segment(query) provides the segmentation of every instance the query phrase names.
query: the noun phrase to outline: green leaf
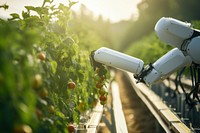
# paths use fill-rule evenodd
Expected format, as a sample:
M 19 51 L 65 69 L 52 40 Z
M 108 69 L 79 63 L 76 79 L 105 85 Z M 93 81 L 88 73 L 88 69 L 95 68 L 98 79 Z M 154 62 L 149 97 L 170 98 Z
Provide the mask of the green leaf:
M 75 4 L 79 2 L 73 2 L 69 1 L 70 3 L 69 2 L 69 7 L 73 6 Z
M 56 115 L 61 118 L 65 118 L 65 116 L 62 112 L 58 111 L 56 111 Z
M 52 61 L 50 62 L 51 64 L 53 74 L 57 73 L 56 72 L 57 66 L 57 62 L 56 61 Z
M 6 10 L 10 7 L 6 4 L 2 4 L 4 5 L 0 5 L 0 8 L 4 8 L 2 9 Z
M 20 19 L 20 18 L 19 14 L 15 13 L 11 13 L 13 14 L 9 14 L 13 17 L 9 20 L 19 19 Z
M 25 8 L 29 11 L 30 10 L 34 10 L 36 8 L 32 6 L 25 6 Z
M 44 14 L 48 14 L 48 9 L 44 7 L 37 7 L 33 10 L 36 11 L 39 15 Z
M 30 14 L 26 12 L 22 11 L 22 16 L 24 19 L 30 17 Z

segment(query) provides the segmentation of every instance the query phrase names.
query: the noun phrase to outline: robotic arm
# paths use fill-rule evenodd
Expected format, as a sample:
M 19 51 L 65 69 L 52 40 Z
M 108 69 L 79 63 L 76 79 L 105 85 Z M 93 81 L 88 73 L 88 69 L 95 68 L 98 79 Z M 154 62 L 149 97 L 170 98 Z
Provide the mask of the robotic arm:
M 155 27 L 155 30 L 159 38 L 163 41 L 171 45 L 176 47 L 164 55 L 162 57 L 152 64 L 145 66 L 143 61 L 139 59 L 108 48 L 103 47 L 97 50 L 92 52 L 91 58 L 93 65 L 98 64 L 103 64 L 121 69 L 127 71 L 134 73 L 134 77 L 139 81 L 137 82 L 143 82 L 149 85 L 153 83 L 166 78 L 171 74 L 180 68 L 191 65 L 193 63 L 200 64 L 200 53 L 199 55 L 200 49 L 200 31 L 190 28 L 190 24 L 171 18 L 166 18 L 162 17 L 157 23 Z

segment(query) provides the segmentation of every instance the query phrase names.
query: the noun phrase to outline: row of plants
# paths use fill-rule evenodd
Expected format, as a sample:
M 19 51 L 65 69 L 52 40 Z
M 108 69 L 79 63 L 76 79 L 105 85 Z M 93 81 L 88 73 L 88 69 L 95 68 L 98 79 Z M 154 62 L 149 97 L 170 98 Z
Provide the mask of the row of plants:
M 21 133 L 42 132 L 42 133 L 49 132 L 55 133 L 63 132 L 75 132 L 76 125 L 79 124 L 81 115 L 84 115 L 86 111 L 91 110 L 100 101 L 101 105 L 106 105 L 107 93 L 105 85 L 109 76 L 105 67 L 97 68 L 96 67 L 95 72 L 90 64 L 89 57 L 90 51 L 80 50 L 78 45 L 81 38 L 78 38 L 73 32 L 68 24 L 70 20 L 71 7 L 76 3 L 69 1 L 67 5 L 61 4 L 55 5 L 52 0 L 44 0 L 42 7 L 25 6 L 26 10 L 19 14 L 15 13 L 11 14 L 11 18 L 7 20 L 0 19 L 0 95 L 0 132 L 10 132 Z M 5 4 L 0 6 L 2 8 L 6 10 L 10 7 Z

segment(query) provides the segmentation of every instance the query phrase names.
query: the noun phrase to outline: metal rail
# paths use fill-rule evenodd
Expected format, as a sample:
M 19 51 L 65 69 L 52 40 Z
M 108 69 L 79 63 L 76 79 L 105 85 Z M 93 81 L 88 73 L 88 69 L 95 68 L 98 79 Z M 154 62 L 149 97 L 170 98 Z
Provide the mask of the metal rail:
M 128 131 L 122 107 L 121 102 L 119 91 L 119 87 L 117 82 L 113 81 L 111 82 L 109 82 L 106 86 L 111 89 L 109 89 L 109 94 L 111 98 L 111 101 L 110 106 L 104 105 L 106 106 L 102 106 L 98 101 L 98 103 L 95 108 L 94 108 L 90 114 L 91 114 L 89 121 L 88 121 L 82 124 L 84 125 L 79 124 L 76 133 L 97 133 L 98 131 L 100 122 L 102 121 L 104 122 L 111 133 L 128 133 Z M 110 117 L 112 117 L 108 119 L 103 113 L 104 108 L 106 108 L 110 114 Z M 111 75 L 113 79 L 115 74 L 112 70 Z
M 98 102 L 94 109 L 88 114 L 90 114 L 90 118 L 89 120 L 82 123 L 79 123 L 79 124 L 76 130 L 76 133 L 97 133 L 99 125 L 100 122 L 102 117 L 103 111 L 103 106 Z
M 158 96 L 162 97 L 162 100 L 171 108 L 172 108 L 175 113 L 181 118 L 182 122 L 186 124 L 187 127 L 193 130 L 193 132 L 198 133 L 200 133 L 200 103 L 196 102 L 195 104 L 188 104 L 188 99 L 187 99 L 189 95 L 188 94 L 193 91 L 192 83 L 191 80 L 183 78 L 182 77 L 181 84 L 183 85 L 176 86 L 178 85 L 174 83 L 178 81 L 176 81 L 175 78 L 175 76 L 171 75 L 168 79 L 163 81 L 162 83 L 153 85 L 151 88 Z M 190 97 L 191 99 L 192 101 L 193 97 Z M 184 91 L 181 90 L 185 89 L 184 90 Z
M 111 98 L 111 103 L 110 107 L 106 106 L 104 107 L 107 108 L 110 114 L 110 120 L 109 120 L 104 116 L 102 116 L 102 119 L 103 121 L 106 125 L 111 133 L 128 133 L 128 131 L 125 118 L 123 111 L 122 104 L 121 106 L 121 101 L 119 91 L 119 87 L 117 82 L 116 81 L 112 81 L 109 86 L 110 90 Z M 111 75 L 114 79 L 114 73 L 112 70 Z
M 145 84 L 141 83 L 136 84 L 136 81 L 131 73 L 125 72 L 125 74 L 129 80 L 132 85 L 133 89 L 135 90 L 137 94 L 146 105 L 155 117 L 164 130 L 168 133 L 172 132 L 179 133 L 190 133 L 194 131 L 192 130 L 185 125 L 180 118 L 173 110 L 172 108 L 168 107 L 162 99 L 161 97 L 160 97 L 153 91 L 148 87 Z
M 114 121 L 116 129 L 116 133 L 128 133 L 127 127 L 123 111 L 120 98 L 119 91 L 119 87 L 117 83 L 118 82 L 112 82 L 111 88 L 112 94 L 112 100 L 114 117 L 115 123 Z

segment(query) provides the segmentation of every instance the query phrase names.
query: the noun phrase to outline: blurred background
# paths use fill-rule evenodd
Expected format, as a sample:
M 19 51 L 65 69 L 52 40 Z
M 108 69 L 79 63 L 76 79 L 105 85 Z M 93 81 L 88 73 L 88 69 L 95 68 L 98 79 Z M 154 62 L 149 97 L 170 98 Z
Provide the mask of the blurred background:
M 157 21 L 162 17 L 172 17 L 184 21 L 191 23 L 193 27 L 200 28 L 199 19 L 200 21 L 200 7 L 199 9 L 200 1 L 198 0 L 189 0 L 191 1 L 183 0 L 118 0 L 78 0 L 72 7 L 72 14 L 70 25 L 72 32 L 78 36 L 80 42 L 79 43 L 80 48 L 86 50 L 93 50 L 103 46 L 111 48 L 142 59 L 147 64 L 156 60 L 161 56 L 171 49 L 171 46 L 164 43 L 159 40 L 154 32 L 154 27 Z M 41 5 L 43 1 L 38 2 L 33 0 L 22 0 L 17 2 L 14 0 L 2 0 L 0 4 L 6 3 L 10 6 L 8 11 L 0 10 L 0 17 L 8 17 L 9 13 L 16 12 L 20 12 L 24 9 L 23 5 L 30 5 L 34 6 Z M 55 0 L 54 3 L 68 3 L 68 1 L 62 0 Z

